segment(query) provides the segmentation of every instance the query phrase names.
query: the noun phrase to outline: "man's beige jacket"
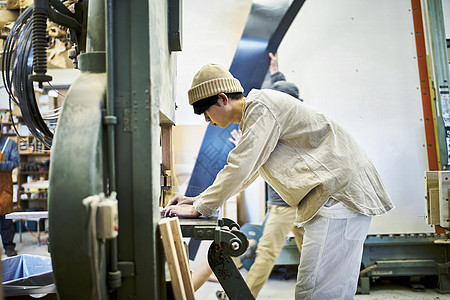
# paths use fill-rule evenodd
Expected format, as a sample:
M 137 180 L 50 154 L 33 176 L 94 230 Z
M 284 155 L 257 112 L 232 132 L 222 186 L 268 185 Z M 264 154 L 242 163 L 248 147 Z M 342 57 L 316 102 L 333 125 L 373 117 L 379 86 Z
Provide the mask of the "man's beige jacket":
M 341 202 L 352 211 L 367 216 L 379 215 L 385 213 L 394 207 L 378 173 L 370 160 L 363 150 L 345 130 L 329 118 L 306 104 L 284 93 L 272 90 L 252 90 L 246 99 L 243 109 L 242 119 L 239 127 L 242 132 L 242 137 L 236 147 L 229 153 L 227 164 L 218 174 L 213 184 L 193 203 L 197 210 L 204 215 L 209 215 L 216 211 L 227 199 L 246 188 L 260 175 L 290 206 L 297 207 L 296 224 L 302 224 L 311 219 L 330 197 Z

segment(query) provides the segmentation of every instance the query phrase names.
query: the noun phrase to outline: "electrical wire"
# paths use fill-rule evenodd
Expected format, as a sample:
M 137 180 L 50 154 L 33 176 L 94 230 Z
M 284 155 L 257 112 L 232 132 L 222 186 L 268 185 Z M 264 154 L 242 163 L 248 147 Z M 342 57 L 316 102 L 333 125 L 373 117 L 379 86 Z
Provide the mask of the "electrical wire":
M 42 240 L 29 229 L 24 220 L 21 220 L 21 223 L 23 224 L 19 224 L 19 226 L 23 225 L 27 230 L 39 243 L 43 244 L 48 245 L 48 242 L 44 240 Z M 40 226 L 40 222 L 38 220 L 37 222 L 37 226 Z
M 57 89 L 52 86 L 50 82 L 47 82 L 47 83 L 52 89 L 53 90 L 59 95 L 63 97 L 64 99 L 65 97 L 65 95 L 61 94 Z
M 42 116 L 44 120 L 54 120 L 59 119 L 60 113 L 62 109 L 62 107 L 59 107 L 55 109 L 47 112 L 46 113 L 46 114 Z M 54 91 L 60 96 L 64 99 L 65 97 L 65 95 L 61 94 L 55 87 L 51 86 L 53 85 L 49 82 L 46 83 L 52 88 L 52 91 Z M 55 114 L 50 114 L 53 113 Z
M 58 119 L 60 115 L 60 110 L 61 112 L 62 108 L 59 108 L 52 110 L 45 113 L 46 114 L 42 116 L 44 120 L 51 120 Z

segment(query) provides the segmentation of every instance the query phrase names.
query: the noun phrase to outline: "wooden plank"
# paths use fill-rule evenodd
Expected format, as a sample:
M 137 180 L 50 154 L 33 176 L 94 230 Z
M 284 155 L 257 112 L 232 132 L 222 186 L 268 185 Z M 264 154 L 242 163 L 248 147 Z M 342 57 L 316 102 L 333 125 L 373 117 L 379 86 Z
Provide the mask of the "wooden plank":
M 161 145 L 162 151 L 161 156 L 162 171 L 168 176 L 162 176 L 161 181 L 161 186 L 168 186 L 170 190 L 163 191 L 161 197 L 160 206 L 165 207 L 169 199 L 173 196 L 171 187 L 173 186 L 172 169 L 173 171 L 173 143 L 172 124 L 161 124 L 160 129 L 161 127 Z
M 195 300 L 194 291 L 195 293 L 189 269 L 188 260 L 182 239 L 182 235 L 179 220 L 178 218 L 164 218 L 159 223 L 163 244 L 172 281 L 172 286 L 176 300 L 182 299 L 191 300 Z
M 161 136 L 162 158 L 162 166 L 164 171 L 173 169 L 173 156 L 172 151 L 173 153 L 172 146 L 173 148 L 172 135 L 172 125 L 167 125 L 163 124 L 165 125 L 161 125 Z
M 171 226 L 170 218 L 166 218 L 159 221 L 159 226 L 167 263 L 169 268 L 174 296 L 176 300 L 187 300 L 180 266 L 178 257 Z
M 429 198 L 430 198 L 428 202 L 429 207 L 429 224 L 434 225 L 439 225 L 440 217 L 440 207 L 439 200 L 440 202 L 439 195 L 439 188 L 433 188 L 429 190 Z
M 189 268 L 187 255 L 182 239 L 182 235 L 180 227 L 179 218 L 170 218 L 169 221 L 171 225 L 172 233 L 178 257 L 178 259 L 186 295 L 187 299 L 191 300 L 195 299 L 194 294 L 194 289 L 192 280 Z

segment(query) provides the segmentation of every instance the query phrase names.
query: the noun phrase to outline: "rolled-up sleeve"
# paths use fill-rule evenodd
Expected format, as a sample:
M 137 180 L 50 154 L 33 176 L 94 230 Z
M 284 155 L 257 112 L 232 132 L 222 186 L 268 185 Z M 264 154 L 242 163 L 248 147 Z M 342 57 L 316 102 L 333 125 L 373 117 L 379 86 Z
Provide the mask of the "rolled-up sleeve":
M 280 126 L 275 117 L 265 105 L 258 101 L 254 101 L 244 107 L 242 121 L 240 127 L 243 134 L 237 146 L 230 152 L 227 160 L 227 164 L 217 175 L 215 180 L 211 186 L 202 193 L 200 198 L 195 201 L 194 205 L 199 212 L 204 215 L 210 215 L 220 207 L 227 199 L 241 191 L 251 184 L 258 176 L 258 169 L 265 163 L 278 142 L 281 130 Z

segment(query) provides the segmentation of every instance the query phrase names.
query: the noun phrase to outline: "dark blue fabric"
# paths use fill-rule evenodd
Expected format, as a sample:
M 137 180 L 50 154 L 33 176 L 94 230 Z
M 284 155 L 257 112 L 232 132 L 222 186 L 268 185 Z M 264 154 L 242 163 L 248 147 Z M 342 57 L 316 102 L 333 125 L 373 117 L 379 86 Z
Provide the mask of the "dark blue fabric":
M 4 250 L 10 249 L 14 249 L 15 248 L 15 244 L 13 241 L 15 233 L 15 227 L 13 221 L 10 219 L 5 219 L 5 215 L 1 215 L 3 216 L 0 216 L 1 236 Z
M 3 270 L 3 282 L 11 281 L 22 278 L 36 275 L 41 274 L 52 271 L 51 258 L 46 256 L 28 255 L 19 255 L 13 257 L 7 258 L 2 260 Z
M 274 189 L 269 185 L 267 186 L 268 200 L 272 205 L 286 206 L 289 206 Z
M 202 192 L 212 184 L 218 172 L 223 168 L 226 162 L 229 151 L 235 146 L 227 139 L 231 136 L 230 132 L 234 129 L 238 129 L 238 124 L 231 123 L 227 128 L 223 129 L 209 124 L 206 131 L 188 186 L 185 195 L 188 196 L 196 196 Z
M 20 164 L 20 156 L 18 150 L 17 144 L 14 140 L 10 138 L 4 152 L 5 161 L 1 161 L 0 164 L 0 171 L 11 171 L 15 168 Z M 2 150 L 7 138 L 6 136 L 2 136 L 0 139 L 0 151 Z

